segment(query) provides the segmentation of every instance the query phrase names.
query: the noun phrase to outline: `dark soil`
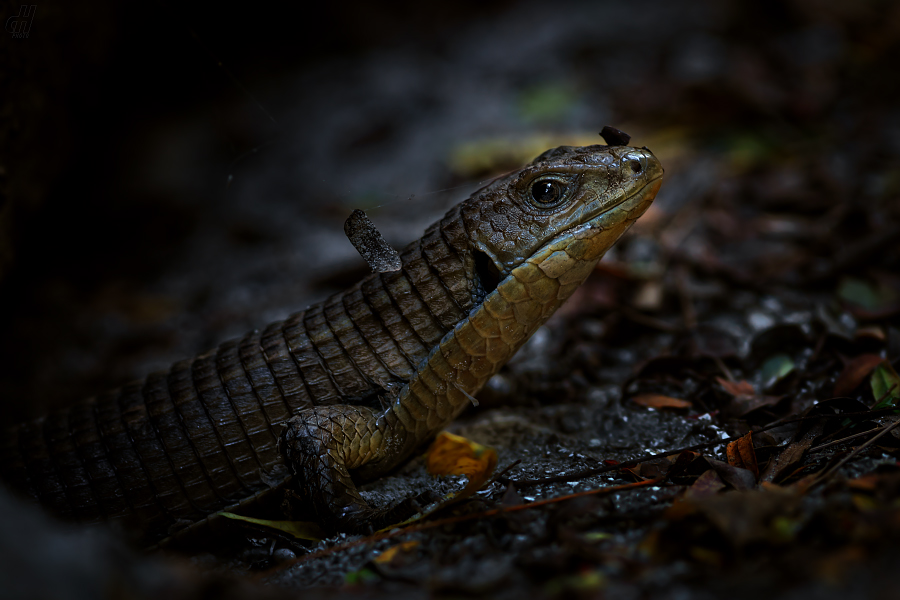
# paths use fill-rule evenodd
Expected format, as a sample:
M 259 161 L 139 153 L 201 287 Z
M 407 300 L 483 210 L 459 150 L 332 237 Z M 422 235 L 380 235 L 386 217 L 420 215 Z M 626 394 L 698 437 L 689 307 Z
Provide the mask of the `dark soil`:
M 23 597 L 183 597 L 272 595 L 397 596 L 688 598 L 896 597 L 895 565 L 900 557 L 900 427 L 893 429 L 900 392 L 900 223 L 900 5 L 890 2 L 668 2 L 459 5 L 438 14 L 414 5 L 384 13 L 350 1 L 347 19 L 332 14 L 292 21 L 271 6 L 250 17 L 246 8 L 187 6 L 181 14 L 163 4 L 145 9 L 93 6 L 97 19 L 40 3 L 28 39 L 13 40 L 2 106 L 10 116 L 0 168 L 0 247 L 6 248 L 0 303 L 0 417 L 9 424 L 131 380 L 286 315 L 355 281 L 367 268 L 344 235 L 342 223 L 353 208 L 364 208 L 390 243 L 399 248 L 487 178 L 520 165 L 551 145 L 597 143 L 604 124 L 621 129 L 659 156 L 667 177 L 655 204 L 580 290 L 491 383 L 450 431 L 497 449 L 501 479 L 411 530 L 367 537 L 339 536 L 309 545 L 272 532 L 224 524 L 164 556 L 143 557 L 110 533 L 54 523 L 4 494 L 0 533 L 0 587 Z M 444 494 L 463 485 L 459 478 L 431 478 L 421 458 L 364 489 L 372 504 L 385 504 L 429 490 Z M 69 584 L 54 587 L 40 575 L 49 568 Z

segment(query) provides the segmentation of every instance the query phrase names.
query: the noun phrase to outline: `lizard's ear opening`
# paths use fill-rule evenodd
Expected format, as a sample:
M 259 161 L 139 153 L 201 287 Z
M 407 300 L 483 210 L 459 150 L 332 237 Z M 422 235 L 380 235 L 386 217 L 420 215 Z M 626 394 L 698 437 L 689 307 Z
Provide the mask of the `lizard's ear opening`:
M 473 254 L 475 273 L 486 296 L 496 289 L 500 281 L 500 273 L 498 268 L 487 254 L 482 251 L 475 249 Z

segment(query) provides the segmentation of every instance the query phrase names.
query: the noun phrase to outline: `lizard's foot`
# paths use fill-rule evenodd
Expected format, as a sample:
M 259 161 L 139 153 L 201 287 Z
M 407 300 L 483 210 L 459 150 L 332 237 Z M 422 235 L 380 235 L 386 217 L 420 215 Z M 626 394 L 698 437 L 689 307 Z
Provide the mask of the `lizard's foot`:
M 401 523 L 422 512 L 427 506 L 440 500 L 442 496 L 434 491 L 428 490 L 415 496 L 404 499 L 384 509 L 372 509 L 366 520 L 362 525 L 365 530 L 380 530 Z
M 407 498 L 385 508 L 374 508 L 367 506 L 360 511 L 345 515 L 341 518 L 332 514 L 326 515 L 326 519 L 320 522 L 326 532 L 340 532 L 366 535 L 401 523 L 421 512 L 429 505 L 441 499 L 441 495 L 429 490 L 414 497 Z M 292 484 L 285 492 L 285 497 L 282 508 L 287 517 L 293 520 L 309 520 L 311 514 L 322 515 L 311 506 L 301 485 Z
M 404 520 L 416 513 L 415 502 L 404 502 L 387 509 L 371 508 L 360 495 L 349 471 L 382 458 L 387 435 L 377 427 L 377 416 L 370 408 L 339 405 L 304 410 L 290 420 L 279 441 L 279 447 L 295 479 L 287 499 L 295 516 L 299 506 L 311 511 L 319 524 L 347 532 L 368 532 Z M 305 513 L 306 521 L 312 515 Z

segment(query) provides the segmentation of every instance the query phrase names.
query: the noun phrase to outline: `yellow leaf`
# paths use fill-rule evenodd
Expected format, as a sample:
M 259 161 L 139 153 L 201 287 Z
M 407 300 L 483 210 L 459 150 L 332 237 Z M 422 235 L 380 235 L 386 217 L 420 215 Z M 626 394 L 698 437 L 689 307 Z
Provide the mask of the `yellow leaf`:
M 463 491 L 458 495 L 457 499 L 471 495 L 476 491 L 489 479 L 497 465 L 498 459 L 496 451 L 492 448 L 478 444 L 467 439 L 447 432 L 441 432 L 427 452 L 426 461 L 426 467 L 431 475 L 464 475 L 468 477 L 468 482 Z
M 445 432 L 441 432 L 430 447 L 426 454 L 426 467 L 431 475 L 465 475 L 469 480 L 461 492 L 448 494 L 435 506 L 402 522 L 392 525 L 381 530 L 385 531 L 410 524 L 445 508 L 450 505 L 469 497 L 479 490 L 491 477 L 498 462 L 498 456 L 493 448 L 481 445 L 460 436 Z
M 243 521 L 281 531 L 299 539 L 314 541 L 321 541 L 325 536 L 320 527 L 316 524 L 311 522 L 295 521 L 276 521 L 252 518 L 228 512 L 217 513 L 224 517 L 235 520 Z
M 413 540 L 394 545 L 387 549 L 374 559 L 374 562 L 378 564 L 390 564 L 398 554 L 410 552 L 419 545 L 418 541 Z

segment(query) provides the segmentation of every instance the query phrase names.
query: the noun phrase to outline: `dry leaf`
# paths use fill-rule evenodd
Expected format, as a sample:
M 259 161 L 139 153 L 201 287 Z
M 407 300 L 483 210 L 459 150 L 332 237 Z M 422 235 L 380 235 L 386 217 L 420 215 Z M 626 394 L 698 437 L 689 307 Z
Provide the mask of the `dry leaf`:
M 764 472 L 760 476 L 760 481 L 773 481 L 780 478 L 791 468 L 799 463 L 818 438 L 822 435 L 824 428 L 823 423 L 816 423 L 800 437 L 791 443 L 776 456 L 772 457 L 769 461 Z
M 735 397 L 746 395 L 754 395 L 757 393 L 751 384 L 745 380 L 737 382 L 731 381 L 717 376 L 716 380 L 723 388 L 727 393 Z
M 372 561 L 379 565 L 390 564 L 398 555 L 408 553 L 415 549 L 419 545 L 419 541 L 413 540 L 394 545 L 384 551 Z
M 873 339 L 884 343 L 888 339 L 884 329 L 876 325 L 869 325 L 871 326 L 859 327 L 854 333 L 854 339 Z
M 689 401 L 658 394 L 641 394 L 631 398 L 632 402 L 645 407 L 658 409 L 663 408 L 684 409 L 689 408 L 693 405 Z
M 498 459 L 495 449 L 478 444 L 463 437 L 442 431 L 437 437 L 427 452 L 426 461 L 426 467 L 431 475 L 465 475 L 468 479 L 468 483 L 461 494 L 471 495 L 490 478 L 497 464 Z
M 673 478 L 683 476 L 686 472 L 690 464 L 696 460 L 700 453 L 685 450 L 678 455 L 669 456 L 668 458 L 672 464 L 667 474 L 668 478 Z
M 685 498 L 692 499 L 701 498 L 717 494 L 720 490 L 724 488 L 725 484 L 715 470 L 710 469 L 699 476 L 697 479 L 685 493 Z
M 884 360 L 879 356 L 875 354 L 864 354 L 854 358 L 846 365 L 835 383 L 834 394 L 836 397 L 847 396 L 856 389 L 869 374 Z
M 748 432 L 745 436 L 727 444 L 726 449 L 726 454 L 728 462 L 731 466 L 747 469 L 758 479 L 759 473 L 758 465 L 752 441 L 752 432 Z
M 757 479 L 751 471 L 743 467 L 737 467 L 727 463 L 706 457 L 706 460 L 722 479 L 737 490 L 744 491 L 755 488 L 757 483 Z
M 845 482 L 848 488 L 866 491 L 874 491 L 881 478 L 879 474 L 874 473 L 870 473 Z
M 492 476 L 498 461 L 497 453 L 492 447 L 484 446 L 460 436 L 441 431 L 426 453 L 426 467 L 431 475 L 465 475 L 468 480 L 464 489 L 457 493 L 448 494 L 438 505 L 429 510 L 381 530 L 385 531 L 412 523 L 441 510 L 450 505 L 469 497 L 479 490 Z
M 717 377 L 717 381 L 729 395 L 734 396 L 730 406 L 725 409 L 728 413 L 738 416 L 742 416 L 759 408 L 776 404 L 784 397 L 781 396 L 757 395 L 752 385 L 748 382 L 744 380 L 736 382 Z

